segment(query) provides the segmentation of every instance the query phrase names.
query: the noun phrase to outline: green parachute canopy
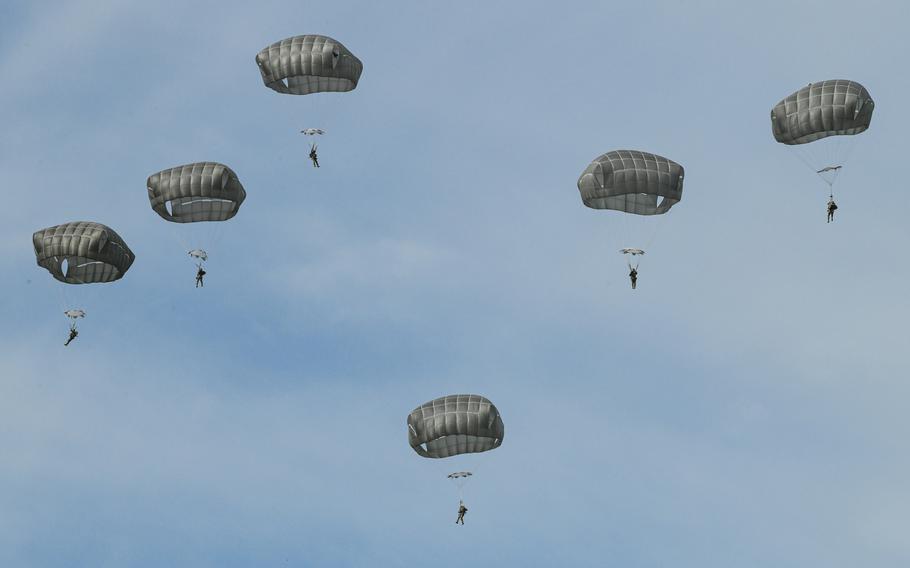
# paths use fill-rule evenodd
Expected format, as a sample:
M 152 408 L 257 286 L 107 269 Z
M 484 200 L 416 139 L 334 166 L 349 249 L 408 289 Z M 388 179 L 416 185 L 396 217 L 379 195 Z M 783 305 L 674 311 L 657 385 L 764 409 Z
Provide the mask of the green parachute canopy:
M 263 48 L 255 57 L 265 86 L 280 93 L 300 95 L 327 92 L 347 92 L 356 88 L 363 68 L 361 61 L 339 42 L 329 37 L 320 35 L 301 35 L 285 39 Z
M 134 261 L 135 256 L 120 236 L 111 228 L 96 222 L 81 221 L 67 223 L 39 230 L 33 234 L 33 243 L 37 264 L 47 270 L 56 280 L 69 284 L 87 284 L 113 282 L 123 277 Z
M 498 410 L 491 401 L 480 395 L 463 394 L 446 396 L 427 402 L 416 408 L 410 413 L 407 420 L 409 443 L 416 453 L 426 458 L 442 458 L 471 453 L 483 452 L 497 448 L 501 445 L 504 435 L 504 425 Z
M 215 162 L 198 162 L 166 169 L 151 175 L 147 180 L 148 197 L 153 210 L 165 220 L 177 223 L 187 223 L 211 221 L 225 221 L 235 216 L 246 197 L 246 193 L 235 172 L 226 165 Z
M 783 144 L 828 186 L 830 198 L 833 199 L 834 185 L 855 146 L 858 135 L 869 128 L 874 110 L 874 102 L 865 87 L 854 81 L 838 79 L 811 83 L 780 101 L 771 111 L 772 132 L 776 141 Z
M 577 183 L 584 205 L 594 209 L 604 209 L 645 216 L 663 214 L 681 200 L 684 176 L 684 169 L 679 163 L 654 154 L 633 150 L 616 150 L 601 155 L 592 162 L 581 175 Z
M 771 111 L 772 131 L 776 141 L 789 145 L 805 144 L 831 136 L 860 134 L 869 128 L 874 108 L 874 102 L 865 87 L 854 81 L 837 79 L 811 83 L 795 92 L 779 102 Z

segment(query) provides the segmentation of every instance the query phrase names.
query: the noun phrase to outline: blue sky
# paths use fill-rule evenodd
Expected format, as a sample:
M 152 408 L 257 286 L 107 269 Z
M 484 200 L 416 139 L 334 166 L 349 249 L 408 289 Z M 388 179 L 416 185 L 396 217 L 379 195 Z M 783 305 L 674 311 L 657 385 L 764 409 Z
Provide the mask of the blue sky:
M 461 565 L 679 567 L 899 566 L 910 562 L 907 351 L 908 228 L 903 208 L 908 40 L 909 7 L 902 2 L 394 3 L 63 2 L 46 4 L 13 1 L 0 6 L 2 224 L 0 229 L 0 566 L 40 567 Z M 574 183 L 595 156 L 617 148 L 643 149 L 672 158 L 686 167 L 684 200 L 665 217 L 633 294 L 614 244 L 615 218 L 583 207 Z M 838 181 L 838 220 L 824 224 L 825 186 L 770 135 L 769 111 L 778 100 L 809 82 L 833 78 L 859 80 L 876 100 L 875 116 Z M 237 172 L 249 196 L 213 248 L 205 290 L 193 289 L 193 269 L 174 231 L 148 207 L 144 179 L 157 170 L 202 159 L 225 162 Z M 124 280 L 85 292 L 89 314 L 69 349 L 58 284 L 35 264 L 29 236 L 39 228 L 85 218 L 115 227 L 138 256 Z M 466 461 L 477 473 L 468 486 L 466 526 L 453 527 L 458 494 L 444 479 L 450 465 L 422 459 L 407 446 L 405 419 L 412 408 L 439 395 L 481 393 L 497 403 L 507 428 L 503 447 Z M 253 59 L 262 46 L 306 32 L 339 39 L 365 63 L 358 89 L 335 97 L 284 97 L 264 87 Z M 325 125 L 318 172 L 309 166 L 300 128 Z

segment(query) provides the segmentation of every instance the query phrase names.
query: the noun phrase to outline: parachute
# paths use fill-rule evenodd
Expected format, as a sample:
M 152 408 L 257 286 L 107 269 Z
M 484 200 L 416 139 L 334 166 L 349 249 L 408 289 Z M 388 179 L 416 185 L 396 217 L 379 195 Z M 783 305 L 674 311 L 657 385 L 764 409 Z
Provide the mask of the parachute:
M 71 285 L 97 284 L 113 282 L 122 278 L 135 260 L 135 256 L 121 237 L 111 228 L 96 222 L 79 221 L 67 223 L 39 230 L 33 233 L 33 244 L 37 264 L 48 271 L 57 281 Z M 82 292 L 68 292 L 71 286 L 59 287 L 65 316 L 71 320 L 71 329 L 75 329 L 77 318 L 85 318 L 86 311 L 81 308 L 72 308 L 68 305 L 74 303 L 84 304 L 89 294 Z
M 327 92 L 347 92 L 356 88 L 363 68 L 361 61 L 339 42 L 326 36 L 316 35 L 299 35 L 276 42 L 262 49 L 255 58 L 265 86 L 280 93 L 300 95 Z
M 480 395 L 449 395 L 425 403 L 412 411 L 408 416 L 409 442 L 416 453 L 426 458 L 443 458 L 468 453 L 484 452 L 500 447 L 504 434 L 504 426 L 498 410 L 492 402 Z
M 658 155 L 635 150 L 615 150 L 602 155 L 592 161 L 579 178 L 577 184 L 584 205 L 592 209 L 614 211 L 618 213 L 617 226 L 621 246 L 620 251 L 623 255 L 630 254 L 633 258 L 645 254 L 656 235 L 655 219 L 667 213 L 682 197 L 684 169 L 680 164 Z
M 771 112 L 772 130 L 775 138 L 778 142 L 789 145 L 805 144 L 831 136 L 860 134 L 869 128 L 874 107 L 874 103 L 866 89 L 859 83 L 848 80 L 826 80 L 803 87 L 778 103 Z
M 148 197 L 152 208 L 160 217 L 172 223 L 193 224 L 227 221 L 235 216 L 246 197 L 246 192 L 235 172 L 226 165 L 215 162 L 199 162 L 173 167 L 153 174 L 147 178 Z M 220 235 L 220 222 L 213 227 L 205 228 L 201 227 L 180 231 L 181 237 L 189 237 L 191 241 L 183 240 L 184 250 L 190 249 L 187 254 L 200 266 L 209 258 L 206 249 L 217 241 Z
M 187 223 L 209 221 L 224 221 L 234 217 L 245 199 L 246 193 L 235 172 L 225 165 L 214 162 L 198 162 L 170 168 L 151 175 L 147 180 L 148 197 L 153 210 L 166 220 L 177 223 Z
M 135 256 L 120 236 L 112 229 L 102 224 L 93 222 L 71 222 L 36 231 L 33 235 L 33 242 L 37 264 L 47 270 L 58 281 L 69 284 L 84 284 L 112 282 L 121 279 L 134 261 Z
M 463 394 L 446 396 L 427 402 L 416 408 L 410 413 L 407 420 L 409 444 L 418 455 L 428 458 L 448 458 L 485 452 L 500 447 L 504 436 L 504 425 L 498 410 L 491 401 L 480 395 Z M 447 478 L 455 483 L 459 494 L 459 499 L 463 499 L 464 484 L 474 473 L 465 470 L 448 474 Z
M 848 159 L 855 145 L 855 136 L 869 129 L 874 108 L 874 102 L 866 89 L 859 83 L 848 80 L 825 80 L 802 88 L 779 102 L 771 111 L 772 132 L 776 141 L 791 147 L 798 158 L 827 184 L 830 195 L 833 199 L 833 187 L 844 164 Z
M 331 128 L 331 118 L 340 114 L 341 110 L 331 108 L 335 103 L 334 96 L 324 97 L 325 93 L 336 93 L 352 91 L 357 87 L 363 68 L 362 62 L 341 43 L 329 37 L 320 35 L 301 35 L 285 39 L 263 48 L 255 57 L 264 85 L 278 93 L 298 95 L 310 95 L 306 100 L 307 121 L 311 124 L 317 124 L 321 128 L 306 128 L 300 132 L 308 136 L 323 135 L 327 126 Z M 315 151 L 315 145 L 311 145 L 310 152 Z

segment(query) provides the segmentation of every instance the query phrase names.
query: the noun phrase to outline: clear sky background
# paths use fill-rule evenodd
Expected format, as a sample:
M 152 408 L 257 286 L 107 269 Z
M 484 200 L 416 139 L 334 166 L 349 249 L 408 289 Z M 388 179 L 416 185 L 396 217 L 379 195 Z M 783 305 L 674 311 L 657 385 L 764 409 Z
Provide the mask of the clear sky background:
M 0 5 L 0 170 L 3 178 L 0 240 L 0 565 L 14 567 L 456 566 L 803 567 L 901 566 L 910 563 L 910 468 L 908 251 L 906 151 L 910 3 L 901 2 L 273 2 L 13 2 Z M 582 206 L 575 183 L 592 158 L 623 147 L 669 156 L 687 169 L 683 201 L 669 213 L 641 268 L 639 290 L 630 291 L 624 262 L 614 247 L 615 217 Z M 870 89 L 876 113 L 838 181 L 838 219 L 825 224 L 825 186 L 771 135 L 769 112 L 777 101 L 811 81 L 855 79 Z M 212 248 L 205 290 L 193 289 L 193 269 L 175 229 L 150 210 L 144 183 L 149 173 L 203 159 L 227 163 L 238 173 L 249 197 Z M 35 264 L 30 238 L 37 229 L 74 220 L 96 220 L 117 229 L 138 257 L 123 280 L 83 292 L 88 315 L 68 349 L 59 284 Z M 467 524 L 454 527 L 458 496 L 444 475 L 463 466 L 419 458 L 407 444 L 405 417 L 419 403 L 450 393 L 481 393 L 496 403 L 507 427 L 503 447 L 465 461 L 477 471 L 467 488 Z M 263 86 L 253 57 L 274 40 L 305 33 L 325 34 L 342 42 L 365 63 L 357 90 L 328 97 L 281 96 Z M 324 127 L 318 171 L 309 166 L 303 127 Z

